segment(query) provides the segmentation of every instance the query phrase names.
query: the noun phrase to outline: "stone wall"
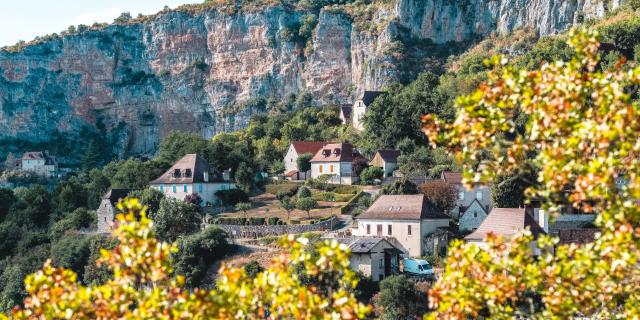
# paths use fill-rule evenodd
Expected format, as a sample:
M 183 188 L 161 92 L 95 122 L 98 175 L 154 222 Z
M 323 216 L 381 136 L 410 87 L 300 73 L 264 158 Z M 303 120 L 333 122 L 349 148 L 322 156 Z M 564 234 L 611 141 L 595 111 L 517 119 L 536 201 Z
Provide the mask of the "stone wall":
M 258 238 L 268 236 L 278 236 L 288 234 L 297 234 L 315 231 L 329 231 L 338 224 L 337 218 L 333 217 L 331 219 L 314 224 L 306 225 L 259 225 L 255 226 L 247 225 L 226 225 L 220 224 L 212 225 L 225 231 L 233 238 Z

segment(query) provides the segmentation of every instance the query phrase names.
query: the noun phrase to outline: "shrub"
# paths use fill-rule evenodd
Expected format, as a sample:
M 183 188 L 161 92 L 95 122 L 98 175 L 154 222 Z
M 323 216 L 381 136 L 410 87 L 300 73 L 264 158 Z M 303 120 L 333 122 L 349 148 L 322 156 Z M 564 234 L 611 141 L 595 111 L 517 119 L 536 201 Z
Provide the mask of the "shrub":
M 334 186 L 333 190 L 332 191 L 339 194 L 350 194 L 354 195 L 358 193 L 360 190 L 360 188 L 356 186 L 344 185 L 340 185 L 338 186 Z
M 290 222 L 291 225 L 298 225 L 300 224 L 300 220 L 298 219 L 291 219 Z
M 270 225 L 276 225 L 280 224 L 281 221 L 280 218 L 276 217 L 269 217 L 267 220 L 267 224 Z
M 372 183 L 376 179 L 382 179 L 384 174 L 383 168 L 371 166 L 373 167 L 364 168 L 360 174 L 360 178 L 362 183 L 368 183 L 366 184 Z
M 228 205 L 235 205 L 240 202 L 248 202 L 249 200 L 248 194 L 244 190 L 240 189 L 232 189 L 228 190 L 219 190 L 214 194 L 221 200 L 223 204 Z
M 265 220 L 267 219 L 260 217 L 252 217 L 247 221 L 249 221 L 249 225 L 255 225 L 253 226 L 260 225 L 265 225 Z
M 303 186 L 298 189 L 297 196 L 299 198 L 306 198 L 311 197 L 311 192 L 309 189 L 309 188 Z
M 265 191 L 270 194 L 277 195 L 279 191 L 280 192 L 284 192 L 285 193 L 289 196 L 291 196 L 295 195 L 298 190 L 300 186 L 300 184 L 292 183 L 281 183 L 279 184 L 269 184 L 265 186 Z

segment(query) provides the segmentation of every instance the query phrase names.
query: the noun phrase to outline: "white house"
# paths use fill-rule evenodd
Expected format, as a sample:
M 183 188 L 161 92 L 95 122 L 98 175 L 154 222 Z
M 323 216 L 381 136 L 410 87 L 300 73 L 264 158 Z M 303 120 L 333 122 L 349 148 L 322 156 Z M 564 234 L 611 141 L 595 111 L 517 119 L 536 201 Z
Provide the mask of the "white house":
M 351 252 L 349 260 L 351 269 L 357 272 L 359 272 L 375 281 L 380 281 L 389 276 L 399 273 L 399 261 L 400 256 L 403 252 L 390 242 L 381 237 L 350 237 L 348 238 L 336 238 L 338 242 L 344 244 L 350 248 Z
M 472 200 L 471 204 L 468 206 L 463 206 L 459 207 L 460 216 L 458 221 L 459 225 L 459 230 L 464 231 L 471 231 L 477 229 L 487 216 L 488 214 L 488 209 L 483 206 L 477 198 Z
M 184 200 L 187 195 L 192 194 L 198 194 L 202 200 L 202 205 L 211 205 L 221 203 L 215 193 L 220 190 L 236 189 L 236 184 L 222 178 L 224 176 L 215 170 L 202 158 L 196 154 L 187 154 L 177 162 L 167 171 L 157 179 L 151 181 L 150 185 L 161 192 L 167 197 Z
M 458 201 L 456 207 L 449 212 L 450 216 L 460 220 L 467 210 L 473 206 L 473 202 L 477 200 L 480 205 L 480 207 L 484 212 L 483 214 L 479 212 L 477 214 L 486 216 L 492 207 L 491 191 L 488 186 L 480 184 L 475 184 L 472 189 L 467 189 L 462 183 L 462 173 L 446 171 L 441 173 L 441 179 L 447 183 L 455 185 L 458 191 Z
M 434 254 L 438 248 L 446 246 L 449 239 L 437 238 L 437 243 L 433 243 L 434 239 L 430 235 L 439 234 L 442 229 L 449 228 L 449 217 L 440 211 L 422 194 L 416 195 L 384 195 L 379 197 L 366 212 L 357 217 L 357 226 L 351 231 L 354 236 L 371 236 L 384 237 L 388 239 L 406 254 L 415 257 Z
M 323 175 L 331 175 L 331 179 L 327 182 L 338 184 L 351 184 L 358 181 L 359 178 L 356 176 L 352 169 L 352 163 L 355 158 L 362 157 L 350 144 L 345 143 L 325 144 L 321 149 L 317 151 L 311 161 L 311 177 L 317 178 Z
M 117 211 L 116 208 L 116 204 L 122 199 L 126 198 L 131 189 L 111 189 L 103 196 L 99 207 L 96 211 L 97 219 L 97 233 L 109 233 L 114 222 Z
M 360 131 L 364 130 L 362 119 L 369 105 L 380 95 L 385 92 L 379 91 L 364 91 L 362 95 L 359 99 L 355 101 L 351 113 L 352 123 L 354 128 Z
M 18 167 L 22 170 L 31 172 L 47 177 L 52 177 L 57 173 L 58 169 L 58 165 L 55 157 L 51 156 L 46 152 L 25 152 L 21 158 L 18 162 L 19 166 Z
M 307 153 L 314 155 L 328 142 L 310 141 L 293 141 L 290 145 L 286 154 L 284 158 L 285 170 L 285 175 L 287 179 L 294 180 L 306 180 L 310 175 L 310 170 L 305 172 L 300 172 L 297 164 L 297 160 L 299 156 Z
M 378 150 L 374 156 L 370 163 L 371 166 L 379 167 L 383 169 L 384 173 L 384 177 L 392 177 L 393 173 L 398 167 L 398 158 L 400 155 L 400 150 Z

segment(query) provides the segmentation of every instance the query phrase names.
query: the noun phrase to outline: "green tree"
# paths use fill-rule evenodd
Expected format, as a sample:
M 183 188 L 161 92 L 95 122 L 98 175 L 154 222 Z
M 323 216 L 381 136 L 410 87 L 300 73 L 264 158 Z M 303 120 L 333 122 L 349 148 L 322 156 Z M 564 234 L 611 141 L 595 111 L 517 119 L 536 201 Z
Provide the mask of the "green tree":
M 14 203 L 16 203 L 18 199 L 17 198 L 14 194 L 12 189 L 4 188 L 0 188 L 0 222 L 2 222 L 8 213 L 10 208 L 12 207 Z
M 416 194 L 420 193 L 416 184 L 405 178 L 395 181 L 392 184 L 384 185 L 381 189 L 379 193 L 381 195 L 395 195 Z
M 376 179 L 382 179 L 384 175 L 384 171 L 382 168 L 373 166 L 371 167 L 365 168 L 360 174 L 360 179 L 362 183 L 367 184 L 374 183 L 372 182 Z
M 426 295 L 418 291 L 415 286 L 415 282 L 402 275 L 392 276 L 386 278 L 380 282 L 380 291 L 378 295 L 375 299 L 376 306 L 381 308 L 380 319 L 387 320 L 407 320 L 419 318 L 428 310 L 428 303 Z
M 520 167 L 515 171 L 502 175 L 496 176 L 495 180 L 491 187 L 491 191 L 493 200 L 494 207 L 511 208 L 523 207 L 526 203 L 526 199 L 525 190 L 529 188 L 537 185 L 537 172 L 529 168 L 524 168 Z
M 279 197 L 280 207 L 283 209 L 287 212 L 287 220 L 289 223 L 290 219 L 290 213 L 296 208 L 296 204 L 290 197 L 285 195 L 284 197 L 280 198 Z
M 179 200 L 166 198 L 161 200 L 158 212 L 154 217 L 155 229 L 159 238 L 169 241 L 174 241 L 180 237 L 194 233 L 200 230 L 201 217 L 199 212 L 199 208 L 192 204 Z
M 83 282 L 86 284 L 100 285 L 105 283 L 113 277 L 113 272 L 107 266 L 103 265 L 98 266 L 97 261 L 99 258 L 102 250 L 112 250 L 118 243 L 117 239 L 111 237 L 95 236 L 90 239 L 89 252 L 90 250 L 88 261 L 83 272 Z
M 15 157 L 13 153 L 9 152 L 7 155 L 5 160 L 3 164 L 3 169 L 6 171 L 13 171 L 16 167 L 17 158 Z
M 297 198 L 304 198 L 311 197 L 312 195 L 310 189 L 305 186 L 302 186 L 298 188 L 297 194 Z
M 251 260 L 250 262 L 244 265 L 244 269 L 246 273 L 247 277 L 252 278 L 250 279 L 255 279 L 258 274 L 264 271 L 264 268 L 255 260 Z
M 318 204 L 314 199 L 310 197 L 305 197 L 307 198 L 298 198 L 296 202 L 296 208 L 300 210 L 305 211 L 307 214 L 308 218 L 310 218 L 310 211 L 318 206 Z
M 122 12 L 118 17 L 114 19 L 114 23 L 117 24 L 124 24 L 132 20 L 132 16 L 131 16 L 130 12 Z
M 143 189 L 147 187 L 151 178 L 149 167 L 139 160 L 137 159 L 128 159 L 130 160 L 116 162 L 112 162 L 106 165 L 103 171 L 105 175 L 111 178 L 111 188 L 138 189 Z
M 157 161 L 163 164 L 167 168 L 185 155 L 187 154 L 196 153 L 207 158 L 205 155 L 208 149 L 208 142 L 198 134 L 190 133 L 179 131 L 171 131 L 167 136 L 163 138 L 158 150 L 158 154 Z
M 418 147 L 413 153 L 400 155 L 398 158 L 398 162 L 399 168 L 402 173 L 407 176 L 415 174 L 424 175 L 428 175 L 429 171 L 435 164 L 434 158 L 433 154 L 431 150 L 425 147 Z
M 142 190 L 134 190 L 127 195 L 132 198 L 138 198 L 142 204 L 148 207 L 147 211 L 148 211 L 151 218 L 159 211 L 161 201 L 165 198 L 164 194 L 158 190 L 154 188 L 149 187 Z
M 311 165 L 310 161 L 313 157 L 313 154 L 309 153 L 305 153 L 297 157 L 296 162 L 299 172 L 306 172 L 310 170 L 311 170 Z
M 235 173 L 235 180 L 238 185 L 246 192 L 250 192 L 253 185 L 254 179 L 254 172 L 246 163 L 242 162 L 238 167 Z
M 54 243 L 51 248 L 51 257 L 53 265 L 70 269 L 77 273 L 80 279 L 82 280 L 85 267 L 88 262 L 90 254 L 90 240 L 87 236 L 75 234 L 64 236 L 64 237 Z
M 178 241 L 178 252 L 173 255 L 176 274 L 184 275 L 186 279 L 186 283 L 188 287 L 193 288 L 198 287 L 203 285 L 206 277 L 207 271 L 214 262 L 223 258 L 233 250 L 228 240 L 228 235 L 222 230 L 217 228 L 209 227 L 203 231 L 183 238 Z
M 284 173 L 286 169 L 285 166 L 284 162 L 280 160 L 274 162 L 271 168 L 272 174 L 278 176 Z
M 252 204 L 249 202 L 240 202 L 235 205 L 235 210 L 238 211 L 242 211 L 245 219 L 247 218 L 247 211 L 253 208 Z

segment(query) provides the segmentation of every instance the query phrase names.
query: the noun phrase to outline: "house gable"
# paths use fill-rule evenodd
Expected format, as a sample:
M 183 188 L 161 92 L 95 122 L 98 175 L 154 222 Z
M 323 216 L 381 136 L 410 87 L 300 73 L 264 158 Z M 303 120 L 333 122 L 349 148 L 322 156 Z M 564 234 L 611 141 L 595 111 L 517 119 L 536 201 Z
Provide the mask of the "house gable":
M 459 230 L 466 230 L 470 231 L 478 228 L 482 222 L 487 216 L 487 211 L 480 203 L 476 198 L 469 206 L 460 208 L 460 212 L 461 216 L 459 220 Z

